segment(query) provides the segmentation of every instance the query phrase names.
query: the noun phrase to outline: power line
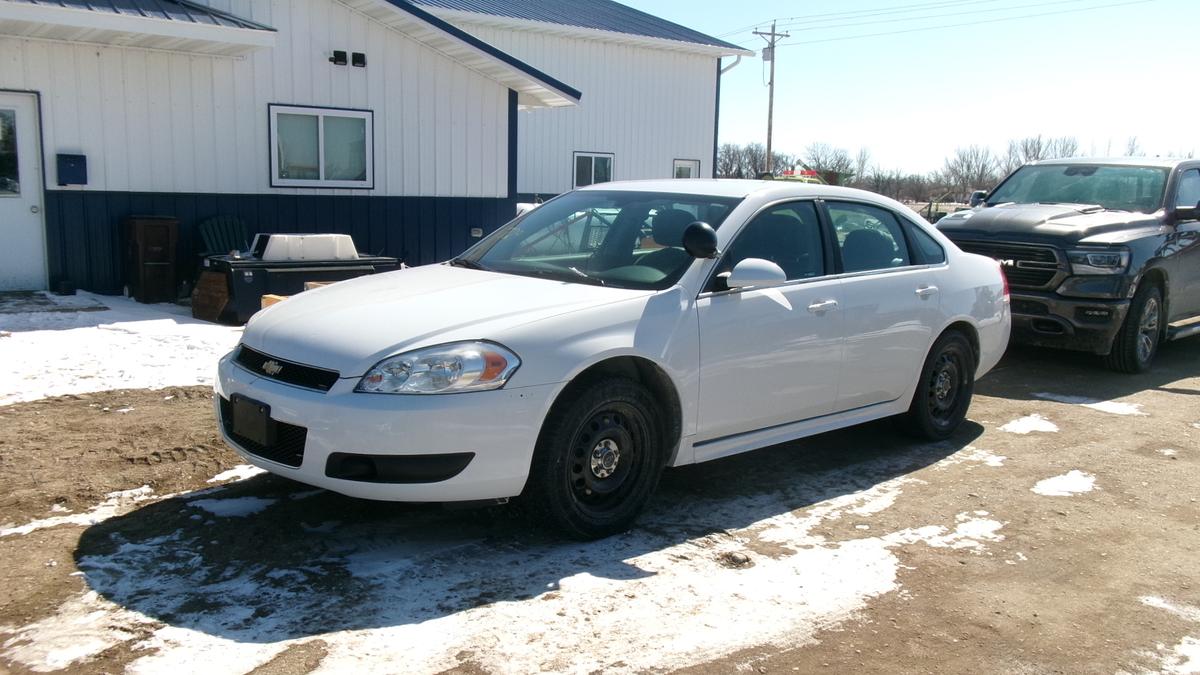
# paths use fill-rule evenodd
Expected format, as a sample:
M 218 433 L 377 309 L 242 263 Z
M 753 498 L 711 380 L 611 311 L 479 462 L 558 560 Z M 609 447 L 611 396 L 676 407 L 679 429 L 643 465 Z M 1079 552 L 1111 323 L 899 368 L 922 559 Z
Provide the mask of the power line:
M 1124 6 L 1143 4 L 1158 0 L 1130 0 L 1130 1 L 1073 9 L 981 20 L 952 24 L 943 24 L 892 31 L 838 37 L 787 43 L 781 43 L 777 46 L 790 46 L 807 45 L 885 36 L 978 25 L 1020 20 L 1039 17 L 1077 13 Z
M 1004 1 L 1002 0 L 937 0 L 933 2 L 927 2 L 898 6 L 882 10 L 876 8 L 818 14 L 802 15 L 773 19 L 778 22 L 786 22 L 793 21 L 797 23 L 815 22 L 825 20 L 837 20 L 843 18 L 851 18 L 855 15 L 871 16 L 941 8 L 948 6 L 982 4 L 987 4 Z M 721 34 L 715 37 L 727 37 L 760 27 L 773 20 L 769 19 L 744 26 L 734 30 Z M 822 17 L 836 17 L 826 19 Z
M 860 22 L 811 26 L 804 26 L 792 29 L 797 32 L 874 25 L 882 23 L 888 23 L 903 22 L 978 14 L 998 12 L 1066 4 L 1072 4 L 1093 1 L 1091 0 L 1051 0 L 1027 4 L 996 8 L 961 11 L 950 13 L 936 14 L 907 17 L 893 17 Z M 795 24 L 781 24 L 781 27 L 791 27 Z

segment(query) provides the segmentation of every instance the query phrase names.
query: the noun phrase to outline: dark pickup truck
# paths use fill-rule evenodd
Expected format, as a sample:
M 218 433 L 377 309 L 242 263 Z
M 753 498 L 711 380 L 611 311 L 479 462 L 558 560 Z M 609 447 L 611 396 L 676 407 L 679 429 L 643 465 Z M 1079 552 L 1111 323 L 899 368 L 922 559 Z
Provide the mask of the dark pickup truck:
M 1085 351 L 1105 356 L 1108 366 L 1123 372 L 1140 372 L 1148 368 L 1161 342 L 1200 333 L 1200 160 L 1119 159 L 1115 160 L 1064 159 L 1033 162 L 1014 171 L 972 209 L 945 216 L 936 226 L 962 249 L 998 259 L 1010 283 L 1014 342 Z

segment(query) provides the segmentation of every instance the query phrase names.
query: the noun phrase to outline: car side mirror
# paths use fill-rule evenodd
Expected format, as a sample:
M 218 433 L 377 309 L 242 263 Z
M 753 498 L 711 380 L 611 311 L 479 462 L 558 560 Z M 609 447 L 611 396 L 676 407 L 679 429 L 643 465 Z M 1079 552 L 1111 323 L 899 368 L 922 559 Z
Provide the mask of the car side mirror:
M 977 190 L 972 192 L 969 201 L 970 207 L 974 208 L 984 203 L 988 196 L 988 192 L 984 190 Z
M 1192 221 L 1200 219 L 1200 203 L 1195 206 L 1189 207 L 1175 207 L 1173 215 L 1173 219 L 1176 223 L 1184 221 Z
M 686 227 L 682 236 L 682 245 L 686 252 L 695 258 L 708 259 L 715 258 L 718 253 L 718 244 L 716 231 L 708 224 L 701 221 L 695 221 Z
M 779 286 L 787 281 L 787 276 L 783 269 L 775 263 L 764 259 L 756 258 L 746 258 L 736 264 L 726 280 L 727 286 L 732 289 L 751 287 L 761 288 Z

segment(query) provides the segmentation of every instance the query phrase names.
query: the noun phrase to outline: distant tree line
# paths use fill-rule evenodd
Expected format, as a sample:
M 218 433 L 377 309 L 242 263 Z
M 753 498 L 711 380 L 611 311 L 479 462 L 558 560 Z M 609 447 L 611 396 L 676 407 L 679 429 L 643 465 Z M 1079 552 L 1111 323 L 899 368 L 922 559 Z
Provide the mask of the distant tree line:
M 849 151 L 823 143 L 811 143 L 802 154 L 774 153 L 773 174 L 780 175 L 785 171 L 811 170 L 821 175 L 837 174 L 840 184 L 869 190 L 901 201 L 918 202 L 966 201 L 973 190 L 991 188 L 1009 173 L 1026 163 L 1039 160 L 1081 156 L 1077 138 L 1067 136 L 1050 138 L 1039 135 L 1009 141 L 1005 150 L 999 153 L 986 146 L 974 145 L 957 148 L 953 154 L 945 159 L 942 169 L 923 174 L 884 168 L 873 162 L 869 149 L 862 148 L 852 155 Z M 762 144 L 753 143 L 746 145 L 724 144 L 718 148 L 717 173 L 719 177 L 738 178 L 755 178 L 766 171 L 766 150 Z M 1131 137 L 1125 145 L 1123 156 L 1140 156 L 1144 154 L 1136 137 Z

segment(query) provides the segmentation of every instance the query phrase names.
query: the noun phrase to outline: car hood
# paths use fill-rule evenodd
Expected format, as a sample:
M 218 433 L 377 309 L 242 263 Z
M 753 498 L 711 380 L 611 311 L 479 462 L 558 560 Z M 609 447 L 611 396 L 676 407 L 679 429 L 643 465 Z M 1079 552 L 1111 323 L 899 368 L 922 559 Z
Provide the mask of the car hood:
M 358 377 L 381 359 L 399 351 L 457 340 L 478 339 L 502 341 L 505 330 L 555 316 L 649 295 L 649 291 L 627 290 L 436 265 L 431 265 L 358 278 L 298 294 L 255 315 L 245 329 L 243 344 L 276 358 L 338 371 L 342 377 Z
M 937 228 L 952 239 L 989 239 L 1035 241 L 1052 244 L 1070 245 L 1087 238 L 1136 227 L 1158 225 L 1157 215 L 1134 212 L 1104 210 L 1097 206 L 1069 204 L 1002 204 L 996 206 L 979 208 L 950 214 L 937 223 Z

